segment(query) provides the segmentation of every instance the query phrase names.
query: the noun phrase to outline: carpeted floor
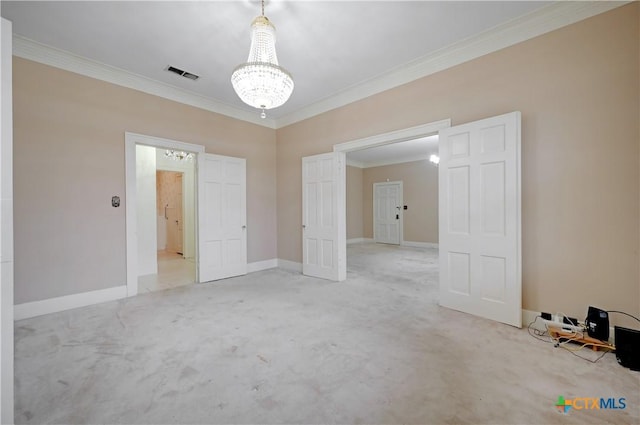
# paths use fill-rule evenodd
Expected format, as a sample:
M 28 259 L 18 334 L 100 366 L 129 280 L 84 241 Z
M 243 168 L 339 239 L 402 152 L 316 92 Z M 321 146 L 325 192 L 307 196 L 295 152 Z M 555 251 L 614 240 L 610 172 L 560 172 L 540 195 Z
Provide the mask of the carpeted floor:
M 531 337 L 526 331 L 441 308 L 437 304 L 437 251 L 370 244 L 348 246 L 348 281 L 337 283 L 310 278 L 288 271 L 274 269 L 213 283 L 185 287 L 16 322 L 16 423 L 404 423 L 441 424 L 640 423 L 640 374 L 620 367 L 611 353 L 594 364 Z M 564 415 L 554 406 L 561 395 L 568 399 L 579 397 L 625 398 L 626 409 L 571 410 Z M 595 358 L 588 349 L 576 353 Z

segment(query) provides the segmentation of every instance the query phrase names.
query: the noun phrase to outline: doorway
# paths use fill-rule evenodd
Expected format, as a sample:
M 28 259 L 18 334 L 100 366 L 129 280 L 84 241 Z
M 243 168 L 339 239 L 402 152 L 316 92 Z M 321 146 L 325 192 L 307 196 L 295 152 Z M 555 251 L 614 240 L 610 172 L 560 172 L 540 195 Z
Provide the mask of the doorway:
M 347 200 L 346 153 L 407 141 L 436 134 L 441 130 L 451 126 L 449 119 L 335 145 L 333 153 L 320 154 L 302 158 L 302 185 L 303 189 L 302 204 L 303 217 L 302 224 L 302 236 L 303 258 L 302 271 L 306 275 L 339 281 L 346 280 L 347 233 L 346 222 L 351 221 L 347 218 L 346 205 Z
M 175 284 L 198 281 L 197 216 L 198 182 L 198 156 L 204 153 L 204 146 L 131 133 L 125 133 L 126 203 L 127 297 Z M 169 256 L 158 253 L 166 247 L 167 231 L 164 207 L 160 208 L 157 201 L 158 196 L 157 175 L 158 171 L 181 173 L 182 187 L 182 254 L 175 252 Z M 166 152 L 192 153 L 192 159 L 189 164 L 169 156 Z M 147 281 L 143 279 L 139 282 L 139 276 L 148 276 Z
M 448 120 L 333 146 L 335 157 L 339 160 L 345 153 L 368 147 L 381 146 L 399 141 L 398 135 L 416 135 L 428 129 L 439 132 L 439 176 L 438 180 L 439 212 L 439 237 L 440 305 L 518 327 L 522 325 L 521 192 L 520 156 L 521 146 L 521 113 L 517 111 L 451 127 Z M 346 211 L 340 209 L 332 218 L 340 219 Z M 343 179 L 336 185 L 338 189 L 347 185 Z M 346 265 L 346 257 L 336 263 Z M 335 203 L 340 193 L 336 190 Z
M 247 274 L 246 164 L 246 159 L 204 153 L 204 146 L 155 137 L 125 132 L 125 170 L 126 192 L 125 204 L 126 216 L 126 276 L 127 296 L 137 295 L 139 291 L 138 277 L 143 274 L 158 274 L 157 247 L 157 230 L 156 173 L 158 169 L 183 172 L 183 199 L 194 201 L 183 203 L 184 242 L 182 256 L 193 259 L 195 265 L 193 281 L 201 283 Z M 176 168 L 181 161 L 170 161 L 190 154 L 193 158 L 192 169 Z M 192 214 L 186 209 L 191 205 L 193 209 Z M 185 189 L 193 188 L 192 195 Z M 164 162 L 160 168 L 155 165 Z M 160 148 L 160 156 L 156 148 Z
M 189 152 L 158 148 L 151 146 L 137 146 L 136 172 L 137 186 L 138 256 L 140 263 L 138 270 L 138 282 L 139 292 L 151 292 L 170 289 L 191 284 L 196 281 L 195 242 L 195 155 Z

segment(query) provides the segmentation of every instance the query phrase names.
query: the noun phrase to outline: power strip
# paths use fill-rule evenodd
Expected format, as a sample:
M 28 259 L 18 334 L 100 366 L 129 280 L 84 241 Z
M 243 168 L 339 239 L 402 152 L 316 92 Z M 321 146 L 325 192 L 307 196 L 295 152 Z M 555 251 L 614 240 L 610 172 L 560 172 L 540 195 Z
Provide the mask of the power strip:
M 542 322 L 546 324 L 545 325 L 554 327 L 563 330 L 575 332 L 585 332 L 586 328 L 582 325 L 579 322 L 577 326 L 576 325 L 572 325 L 565 323 L 557 321 L 545 319 L 542 319 Z

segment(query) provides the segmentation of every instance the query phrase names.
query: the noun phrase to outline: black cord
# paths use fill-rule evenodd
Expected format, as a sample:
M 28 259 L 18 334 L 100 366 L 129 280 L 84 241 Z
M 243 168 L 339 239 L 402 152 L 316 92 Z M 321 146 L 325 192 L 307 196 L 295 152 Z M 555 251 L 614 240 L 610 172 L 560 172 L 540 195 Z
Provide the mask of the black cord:
M 640 319 L 632 315 L 625 312 L 614 310 L 610 310 L 612 311 L 607 311 L 607 313 L 616 313 L 625 315 L 630 317 L 634 319 L 639 322 L 640 322 Z

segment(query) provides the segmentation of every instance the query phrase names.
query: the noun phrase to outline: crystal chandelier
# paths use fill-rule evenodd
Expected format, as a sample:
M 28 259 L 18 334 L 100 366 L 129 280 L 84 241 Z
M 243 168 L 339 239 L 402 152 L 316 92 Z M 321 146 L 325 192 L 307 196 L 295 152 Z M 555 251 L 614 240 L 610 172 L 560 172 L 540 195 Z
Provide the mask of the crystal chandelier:
M 165 150 L 165 157 L 166 157 L 172 160 L 179 161 L 193 161 L 194 157 L 194 153 L 189 153 L 182 151 L 169 150 Z
M 294 88 L 294 84 L 291 75 L 283 68 L 279 66 L 275 48 L 275 28 L 264 14 L 264 0 L 262 0 L 262 15 L 255 18 L 251 26 L 251 46 L 247 62 L 236 67 L 231 76 L 231 81 L 234 89 L 242 101 L 251 106 L 262 110 L 261 117 L 266 118 L 265 109 L 271 109 L 283 105 L 289 98 Z

